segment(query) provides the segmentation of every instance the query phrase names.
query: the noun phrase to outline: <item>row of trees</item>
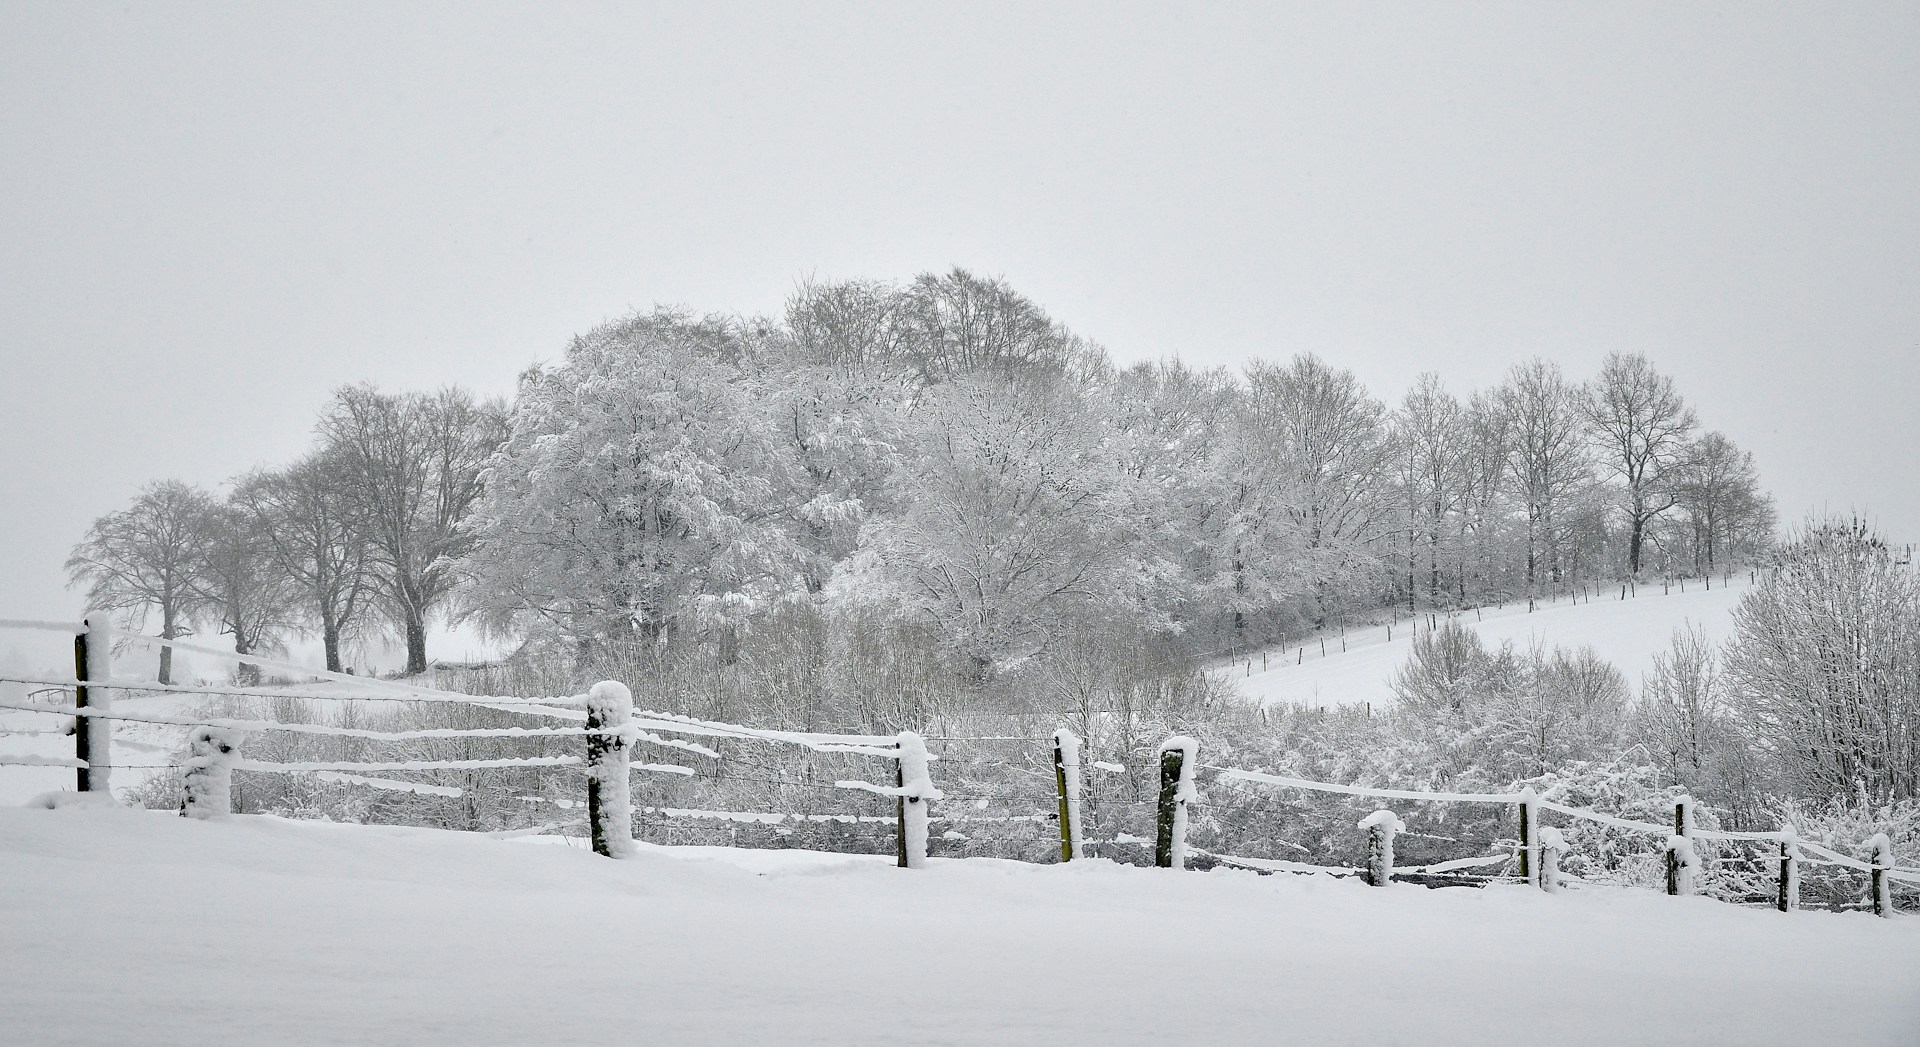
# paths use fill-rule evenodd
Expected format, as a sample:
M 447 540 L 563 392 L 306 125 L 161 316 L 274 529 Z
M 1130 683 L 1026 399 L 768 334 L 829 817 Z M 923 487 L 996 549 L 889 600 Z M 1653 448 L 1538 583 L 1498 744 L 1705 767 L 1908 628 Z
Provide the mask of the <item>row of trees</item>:
M 1749 457 L 1720 434 L 1703 431 L 1669 379 L 1636 354 L 1614 354 L 1591 383 L 1574 383 L 1544 359 L 1518 364 L 1500 387 L 1458 398 L 1429 373 L 1391 410 L 1348 373 L 1312 355 L 1199 372 L 1174 360 L 1122 368 L 1003 282 L 956 269 L 898 285 L 862 280 L 802 286 L 777 322 L 659 310 L 614 321 L 574 339 L 561 361 L 526 371 L 510 409 L 459 393 L 389 395 L 364 386 L 342 389 L 321 417 L 315 451 L 293 465 L 240 478 L 224 501 L 174 482 L 151 487 L 131 509 L 98 520 L 68 566 L 97 607 L 159 614 L 163 634 L 214 622 L 246 652 L 299 625 L 319 631 L 336 666 L 341 638 L 372 627 L 404 635 L 410 672 L 426 668 L 426 623 L 439 610 L 470 616 L 498 634 L 594 651 L 636 643 L 692 642 L 732 651 L 743 632 L 784 607 L 919 623 L 976 683 L 1040 657 L 1089 623 L 1178 638 L 1189 653 L 1260 641 L 1392 602 L 1445 608 L 1496 601 L 1582 580 L 1670 568 L 1710 572 L 1763 549 L 1774 521 Z
M 480 403 L 454 388 L 433 394 L 386 395 L 364 385 L 339 389 L 319 422 L 317 448 L 285 468 L 256 470 L 236 479 L 225 498 L 175 479 L 148 485 L 128 508 L 98 518 L 66 563 L 71 580 L 87 587 L 89 610 L 108 610 L 137 625 L 157 617 L 160 637 L 177 638 L 203 629 L 230 635 L 238 654 L 270 652 L 294 631 L 319 635 L 329 670 L 341 672 L 346 641 L 384 632 L 405 638 L 409 672 L 425 671 L 428 623 L 461 582 L 460 559 L 471 544 L 462 525 L 480 490 L 480 469 L 498 443 L 506 412 L 502 403 Z M 158 678 L 171 683 L 171 650 L 162 649 Z

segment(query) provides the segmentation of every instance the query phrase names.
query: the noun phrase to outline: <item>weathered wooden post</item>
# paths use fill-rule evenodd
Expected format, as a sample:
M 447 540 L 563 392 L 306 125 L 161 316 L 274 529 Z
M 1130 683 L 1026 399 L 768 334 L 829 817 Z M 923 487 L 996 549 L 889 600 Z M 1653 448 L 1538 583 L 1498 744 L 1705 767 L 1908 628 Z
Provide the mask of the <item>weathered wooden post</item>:
M 1878 833 L 1865 843 L 1871 854 L 1872 869 L 1870 875 L 1871 902 L 1874 915 L 1891 918 L 1894 911 L 1891 896 L 1891 878 L 1889 874 L 1894 867 L 1893 847 L 1887 833 Z
M 1560 862 L 1568 847 L 1563 835 L 1558 828 L 1549 826 L 1540 828 L 1539 833 L 1542 860 L 1539 881 L 1540 888 L 1549 893 L 1558 892 L 1561 886 L 1561 875 Z
M 1393 811 L 1382 809 L 1374 812 L 1359 822 L 1358 827 L 1368 832 L 1368 861 L 1366 873 L 1367 882 L 1374 887 L 1385 887 L 1391 880 L 1394 859 L 1393 843 L 1395 834 L 1405 829 L 1405 825 Z
M 923 736 L 911 731 L 901 731 L 897 740 L 896 780 L 900 798 L 898 809 L 899 825 L 897 852 L 899 866 L 905 868 L 923 868 L 927 862 L 930 818 L 929 804 L 944 797 L 930 779 L 929 757 Z
M 617 681 L 602 681 L 592 686 L 586 700 L 586 761 L 588 817 L 594 853 L 621 859 L 633 853 L 630 763 L 632 700 L 630 689 Z
M 1158 803 L 1158 827 L 1155 851 L 1156 867 L 1183 869 L 1187 852 L 1186 837 L 1189 801 L 1194 797 L 1192 781 L 1198 744 L 1193 738 L 1178 736 L 1163 741 L 1160 751 L 1161 785 Z
M 234 756 L 241 734 L 231 729 L 198 725 L 189 732 L 188 743 L 189 755 L 183 766 L 181 816 L 202 819 L 231 814 L 232 770 Z
M 111 712 L 111 695 L 104 685 L 111 677 L 111 628 L 104 613 L 86 618 L 84 630 L 74 636 L 75 674 L 75 707 Z M 76 757 L 87 765 L 76 770 L 76 790 L 82 792 L 110 792 L 112 721 L 106 717 L 75 716 Z
M 1682 797 L 1676 800 L 1674 817 L 1675 833 L 1669 838 L 1666 850 L 1667 880 L 1667 894 L 1674 896 L 1693 895 L 1696 891 L 1696 876 L 1698 869 L 1698 856 L 1694 846 L 1692 806 L 1690 797 Z
M 1083 840 L 1081 818 L 1080 740 L 1069 729 L 1062 727 L 1055 731 L 1054 761 L 1058 794 L 1058 813 L 1061 837 L 1061 862 L 1067 862 L 1083 856 Z
M 1791 912 L 1797 910 L 1799 903 L 1799 874 L 1798 865 L 1800 857 L 1795 829 L 1790 823 L 1782 827 L 1783 838 L 1779 841 L 1779 867 L 1777 909 L 1782 912 Z
M 1530 786 L 1523 789 L 1520 795 L 1518 841 L 1519 870 L 1521 878 L 1530 885 L 1540 886 L 1538 803 L 1536 792 Z

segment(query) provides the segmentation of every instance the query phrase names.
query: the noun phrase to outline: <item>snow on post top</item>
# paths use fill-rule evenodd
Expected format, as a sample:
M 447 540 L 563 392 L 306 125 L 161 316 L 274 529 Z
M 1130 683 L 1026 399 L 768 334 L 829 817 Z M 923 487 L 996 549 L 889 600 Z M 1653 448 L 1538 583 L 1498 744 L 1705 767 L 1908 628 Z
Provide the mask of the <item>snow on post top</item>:
M 1396 833 L 1404 831 L 1405 825 L 1392 810 L 1381 809 L 1363 818 L 1356 827 L 1365 830 L 1370 830 L 1377 826 Z
M 632 708 L 632 696 L 628 687 L 620 682 L 608 680 L 595 683 L 588 692 L 587 703 L 590 708 L 598 712 L 604 722 L 623 722 L 630 717 Z

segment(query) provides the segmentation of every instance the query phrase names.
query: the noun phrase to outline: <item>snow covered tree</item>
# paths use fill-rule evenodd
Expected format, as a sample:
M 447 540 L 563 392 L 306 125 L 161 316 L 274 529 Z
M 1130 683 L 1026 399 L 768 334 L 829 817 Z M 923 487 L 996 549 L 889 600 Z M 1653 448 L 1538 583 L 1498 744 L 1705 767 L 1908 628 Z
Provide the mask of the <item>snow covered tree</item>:
M 1528 594 L 1537 594 L 1542 580 L 1560 581 L 1565 567 L 1564 535 L 1577 493 L 1591 481 L 1591 467 L 1583 437 L 1579 390 L 1565 380 L 1557 364 L 1539 358 L 1514 366 L 1498 395 L 1508 426 L 1509 474 L 1525 518 L 1525 578 Z
M 1415 576 L 1424 565 L 1428 605 L 1438 605 L 1441 591 L 1443 549 L 1454 535 L 1453 518 L 1467 485 L 1462 469 L 1471 466 L 1465 418 L 1460 402 L 1443 388 L 1437 373 L 1422 373 L 1391 418 L 1406 504 L 1407 585 L 1410 608 L 1417 588 Z
M 930 388 L 913 415 L 914 438 L 893 483 L 898 515 L 874 521 L 863 536 L 863 554 L 835 586 L 856 598 L 868 584 L 911 613 L 936 623 L 946 641 L 969 660 L 976 678 L 984 679 L 993 666 L 1040 652 L 1074 615 L 1093 611 L 1140 619 L 1162 614 L 1150 591 L 1165 568 L 1130 530 L 1128 484 L 1098 442 L 1099 433 L 1071 385 L 1020 381 L 982 374 Z
M 328 671 L 342 672 L 342 643 L 363 617 L 371 594 L 370 553 L 365 536 L 352 524 L 338 459 L 314 452 L 282 470 L 259 470 L 239 480 L 230 502 L 251 514 L 272 565 L 294 585 L 304 620 L 318 626 Z
M 728 342 L 727 324 L 660 310 L 615 321 L 575 339 L 559 366 L 533 368 L 523 375 L 511 413 L 508 439 L 486 465 L 486 491 L 470 523 L 476 546 L 465 567 L 473 578 L 468 607 L 493 629 L 562 636 L 583 642 L 662 638 L 666 634 L 738 627 L 752 611 L 803 590 L 805 551 L 795 535 L 796 512 L 807 505 L 827 519 L 837 512 L 832 491 L 809 492 L 797 445 L 779 437 L 773 412 L 783 401 L 738 364 L 746 355 Z
M 71 586 L 86 585 L 88 612 L 107 611 L 138 632 L 151 612 L 160 615 L 160 636 L 169 639 L 192 634 L 191 624 L 207 598 L 198 581 L 210 540 L 209 518 L 215 502 L 205 491 L 175 479 L 147 485 L 129 508 L 97 518 L 65 563 Z M 159 682 L 171 683 L 172 649 L 160 649 Z
M 1734 614 L 1736 635 L 1725 657 L 1732 702 L 1746 731 L 1775 764 L 1776 772 L 1797 796 L 1820 799 L 1862 790 L 1873 803 L 1920 798 L 1920 580 L 1909 565 L 1899 563 L 1885 542 L 1860 521 L 1831 520 L 1808 523 L 1792 535 L 1760 582 L 1743 597 Z
M 1669 650 L 1655 655 L 1653 669 L 1643 683 L 1640 702 L 1635 709 L 1633 736 L 1645 746 L 1668 779 L 1686 786 L 1692 795 L 1720 803 L 1749 800 L 1750 750 L 1731 708 L 1715 645 L 1696 624 L 1675 631 Z
M 1296 526 L 1304 566 L 1316 580 L 1323 607 L 1315 615 L 1323 617 L 1329 599 L 1344 599 L 1346 588 L 1374 579 L 1381 564 L 1374 545 L 1387 534 L 1392 505 L 1382 496 L 1389 467 L 1390 443 L 1384 425 L 1385 407 L 1368 395 L 1351 371 L 1333 369 L 1313 354 L 1302 354 L 1283 367 L 1257 360 L 1246 368 L 1247 390 L 1240 434 L 1255 452 L 1272 463 L 1265 475 L 1268 500 L 1285 502 L 1285 512 Z
M 1598 376 L 1588 389 L 1583 407 L 1606 470 L 1620 482 L 1628 526 L 1627 570 L 1636 577 L 1641 570 L 1644 538 L 1648 524 L 1679 503 L 1678 480 L 1686 465 L 1697 418 L 1679 395 L 1670 376 L 1659 374 L 1643 355 L 1617 352 L 1608 355 Z
M 426 623 L 451 595 L 460 580 L 455 565 L 472 544 L 463 520 L 481 491 L 481 468 L 501 439 L 504 412 L 499 404 L 478 402 L 454 386 L 429 394 L 383 394 L 369 384 L 339 388 L 318 424 L 325 452 L 340 465 L 341 487 L 354 526 L 368 541 L 380 596 L 402 630 L 407 650 L 407 673 L 426 671 Z

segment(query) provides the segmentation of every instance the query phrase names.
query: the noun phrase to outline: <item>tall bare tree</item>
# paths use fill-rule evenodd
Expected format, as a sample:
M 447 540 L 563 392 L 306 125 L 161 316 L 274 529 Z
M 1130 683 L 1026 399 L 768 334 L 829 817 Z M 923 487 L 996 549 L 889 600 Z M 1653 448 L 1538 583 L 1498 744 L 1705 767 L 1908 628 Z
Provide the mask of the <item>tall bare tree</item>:
M 368 541 L 352 524 L 341 462 L 318 452 L 305 457 L 283 470 L 253 472 L 238 482 L 231 502 L 245 509 L 256 521 L 273 566 L 293 582 L 307 621 L 318 624 L 328 671 L 342 672 L 342 644 L 366 610 L 371 584 Z
M 295 627 L 297 586 L 272 558 L 272 539 L 264 522 L 242 507 L 216 504 L 207 512 L 207 537 L 195 580 L 205 599 L 206 618 L 218 623 L 219 631 L 232 636 L 236 653 L 243 656 L 278 649 L 280 635 Z M 242 659 L 236 675 L 242 684 L 258 684 L 260 677 L 258 666 Z
M 1443 387 L 1438 375 L 1430 372 L 1421 374 L 1392 417 L 1408 496 L 1409 595 L 1410 603 L 1416 587 L 1414 577 L 1420 552 L 1425 553 L 1428 601 L 1437 603 L 1441 587 L 1442 545 L 1452 537 L 1451 520 L 1463 496 L 1464 470 L 1469 464 L 1464 412 L 1458 400 Z
M 129 508 L 102 516 L 94 522 L 65 564 L 72 586 L 87 584 L 87 610 L 109 612 L 139 630 L 149 613 L 159 613 L 161 637 L 169 639 L 192 634 L 191 622 L 204 605 L 205 595 L 197 576 L 205 562 L 209 541 L 209 518 L 215 502 L 204 490 L 174 479 L 147 485 Z M 159 682 L 172 683 L 172 649 L 164 647 L 160 651 Z
M 1583 437 L 1579 390 L 1565 379 L 1557 364 L 1538 358 L 1513 367 L 1498 396 L 1507 421 L 1509 472 L 1524 513 L 1526 529 L 1526 582 L 1529 594 L 1535 593 L 1543 574 L 1558 582 L 1563 567 L 1561 532 L 1575 493 L 1591 481 L 1590 465 Z
M 426 623 L 458 585 L 457 563 L 472 543 L 461 523 L 482 490 L 481 469 L 504 435 L 504 406 L 477 402 L 465 391 L 452 386 L 431 394 L 384 394 L 365 384 L 339 388 L 318 426 L 327 451 L 339 459 L 352 522 L 368 540 L 380 594 L 405 636 L 408 674 L 426 671 Z
M 1684 468 L 1697 419 L 1677 392 L 1671 377 L 1656 372 L 1648 360 L 1640 354 L 1616 352 L 1609 355 L 1584 402 L 1587 419 L 1606 468 L 1622 485 L 1628 528 L 1628 570 L 1637 576 L 1641 568 L 1644 537 L 1649 523 L 1679 503 L 1676 479 Z

